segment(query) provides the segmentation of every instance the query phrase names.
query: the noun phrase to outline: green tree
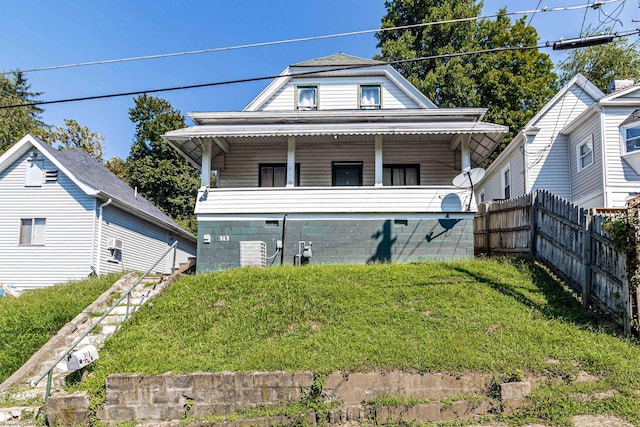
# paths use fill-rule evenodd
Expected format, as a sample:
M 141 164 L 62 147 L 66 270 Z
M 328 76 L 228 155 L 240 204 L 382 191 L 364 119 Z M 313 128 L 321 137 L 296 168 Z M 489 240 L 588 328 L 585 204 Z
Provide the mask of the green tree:
M 48 142 L 53 145 L 57 145 L 57 149 L 66 150 L 73 148 L 81 148 L 98 161 L 102 163 L 104 161 L 103 156 L 103 148 L 102 144 L 104 137 L 98 133 L 92 131 L 87 127 L 81 126 L 75 119 L 64 119 L 65 127 L 57 126 L 51 131 Z
M 191 231 L 195 231 L 194 204 L 200 180 L 197 170 L 165 142 L 161 137 L 165 132 L 185 127 L 184 117 L 164 99 L 146 95 L 142 95 L 134 99 L 135 106 L 129 110 L 130 119 L 136 126 L 135 138 L 126 162 L 126 182 L 130 185 L 136 187 L 142 195 L 157 206 L 176 221 Z
M 557 77 L 553 72 L 553 63 L 549 56 L 536 49 L 522 49 L 410 62 L 398 65 L 397 69 L 413 84 L 440 107 L 484 107 L 489 108 L 484 120 L 509 126 L 510 130 L 497 154 L 541 107 L 552 97 L 556 87 Z M 535 46 L 539 40 L 535 28 L 526 24 L 526 16 L 513 22 L 506 16 L 504 8 L 496 19 L 485 19 L 427 26 L 398 31 L 381 31 L 376 35 L 381 53 L 375 58 L 387 61 L 391 61 L 496 48 L 522 46 Z M 385 5 L 387 11 L 382 20 L 382 28 L 474 17 L 480 14 L 482 4 L 472 0 L 386 0 Z
M 640 50 L 634 45 L 628 45 L 623 39 L 615 39 L 612 43 L 571 50 L 566 59 L 560 63 L 559 68 L 561 72 L 560 81 L 563 85 L 578 73 L 581 73 L 599 88 L 606 93 L 609 84 L 616 79 L 640 79 Z
M 43 110 L 36 106 L 31 106 L 27 107 L 7 108 L 0 108 L 0 155 L 21 138 L 28 133 L 46 140 L 50 127 L 43 123 L 41 117 Z M 17 72 L 8 77 L 4 75 L 0 75 L 0 106 L 7 106 L 18 105 L 37 101 L 42 92 L 32 92 L 26 78 L 22 73 Z

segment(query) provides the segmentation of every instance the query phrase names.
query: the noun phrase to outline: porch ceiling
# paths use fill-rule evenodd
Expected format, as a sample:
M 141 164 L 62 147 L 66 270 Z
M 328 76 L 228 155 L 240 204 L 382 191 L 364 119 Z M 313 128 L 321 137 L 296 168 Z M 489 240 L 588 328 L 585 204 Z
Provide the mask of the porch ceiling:
M 350 142 L 361 141 L 373 141 L 375 135 L 382 135 L 384 141 L 401 142 L 417 141 L 427 143 L 434 140 L 457 142 L 460 136 L 470 136 L 469 144 L 472 164 L 477 167 L 484 161 L 498 144 L 508 129 L 507 127 L 478 121 L 435 121 L 427 123 L 401 122 L 386 123 L 382 122 L 320 124 L 316 123 L 261 124 L 236 124 L 200 125 L 169 132 L 162 137 L 193 164 L 199 167 L 201 163 L 202 151 L 201 140 L 210 139 L 231 145 L 241 142 L 270 143 L 286 143 L 289 136 L 296 137 L 296 141 L 303 143 Z

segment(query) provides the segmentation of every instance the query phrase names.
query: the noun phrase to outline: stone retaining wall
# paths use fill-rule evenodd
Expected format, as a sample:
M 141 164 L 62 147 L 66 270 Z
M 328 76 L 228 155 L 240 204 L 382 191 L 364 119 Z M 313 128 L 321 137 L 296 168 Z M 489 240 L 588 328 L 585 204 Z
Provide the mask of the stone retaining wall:
M 106 382 L 106 401 L 96 414 L 99 420 L 112 425 L 132 420 L 148 423 L 156 423 L 187 418 L 199 418 L 209 415 L 222 415 L 248 408 L 288 404 L 302 401 L 313 386 L 315 375 L 311 372 L 277 372 L 236 373 L 232 372 L 152 375 L 120 374 L 108 376 Z M 494 380 L 493 374 L 471 373 L 466 374 L 385 372 L 355 373 L 333 372 L 324 379 L 323 397 L 326 401 L 338 401 L 341 407 L 329 413 L 329 417 L 347 422 L 372 417 L 384 420 L 402 420 L 427 417 L 424 421 L 435 421 L 453 417 L 470 418 L 499 409 L 500 403 L 486 398 Z M 52 396 L 46 409 L 51 419 L 72 419 L 73 406 L 78 405 L 76 422 L 61 425 L 83 424 L 87 413 L 88 399 L 78 396 Z M 530 383 L 511 383 L 501 389 L 503 403 L 508 402 L 509 409 L 517 409 L 531 389 Z M 380 397 L 394 397 L 422 399 L 424 403 L 410 407 L 378 407 L 373 401 Z M 446 406 L 437 400 L 461 395 L 486 396 L 479 401 L 471 402 L 458 401 Z
M 212 414 L 225 414 L 245 408 L 299 402 L 313 383 L 313 372 L 265 372 L 243 373 L 222 372 L 212 373 L 145 375 L 130 374 L 108 376 L 106 382 L 106 400 L 97 417 L 104 421 L 124 422 L 130 420 L 164 420 L 179 419 L 186 416 L 197 417 Z

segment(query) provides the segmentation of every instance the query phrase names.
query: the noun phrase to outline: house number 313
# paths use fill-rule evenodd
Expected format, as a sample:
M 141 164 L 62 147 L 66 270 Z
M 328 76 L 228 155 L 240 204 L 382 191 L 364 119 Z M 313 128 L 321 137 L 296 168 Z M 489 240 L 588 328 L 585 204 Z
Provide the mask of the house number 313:
M 231 238 L 227 235 L 220 235 L 219 237 L 219 241 L 222 242 L 228 242 L 230 239 Z

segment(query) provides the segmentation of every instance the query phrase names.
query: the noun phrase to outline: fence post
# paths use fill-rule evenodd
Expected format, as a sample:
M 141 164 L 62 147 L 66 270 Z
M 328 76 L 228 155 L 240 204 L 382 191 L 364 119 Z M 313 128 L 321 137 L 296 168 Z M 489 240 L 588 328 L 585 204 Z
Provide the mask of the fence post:
M 485 242 L 485 254 L 487 257 L 491 255 L 490 240 L 490 219 L 489 221 L 490 214 L 490 210 L 492 202 L 490 201 L 486 203 L 486 208 L 484 216 Z
M 531 194 L 530 219 L 530 256 L 533 262 L 536 258 L 536 239 L 537 217 L 537 197 L 538 191 L 534 190 Z
M 592 279 L 591 271 L 592 259 L 591 243 L 592 231 L 592 214 L 587 210 L 583 243 L 583 252 L 584 278 L 582 286 L 582 303 L 584 307 L 588 307 L 590 302 L 590 298 Z

